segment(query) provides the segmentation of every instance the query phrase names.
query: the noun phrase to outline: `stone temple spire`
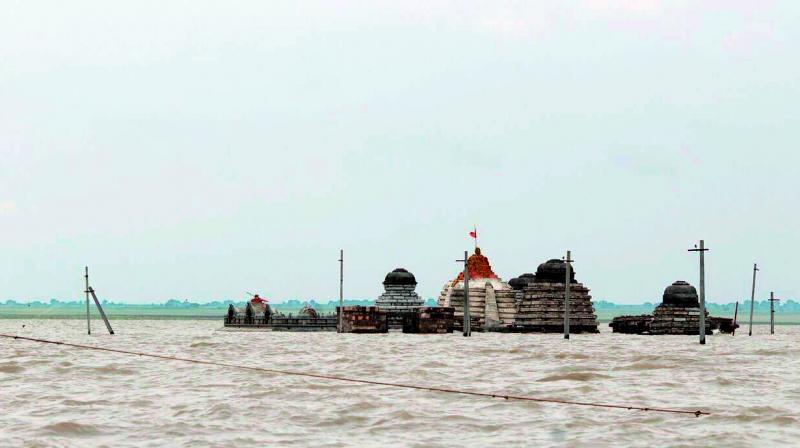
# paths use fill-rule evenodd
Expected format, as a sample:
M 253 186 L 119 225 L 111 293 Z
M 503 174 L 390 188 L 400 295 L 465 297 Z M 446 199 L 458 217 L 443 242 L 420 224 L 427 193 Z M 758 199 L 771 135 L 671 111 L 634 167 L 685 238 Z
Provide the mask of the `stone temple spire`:
M 475 253 L 468 258 L 467 265 L 467 269 L 471 280 L 476 279 L 498 279 L 498 276 L 493 271 L 487 257 L 482 255 L 480 247 L 476 247 Z M 453 282 L 453 285 L 464 280 L 464 275 L 462 270 Z
M 494 273 L 487 257 L 483 255 L 480 248 L 476 247 L 474 254 L 468 257 L 467 268 L 470 278 L 469 288 L 471 325 L 475 331 L 498 331 L 504 328 L 508 328 L 513 324 L 516 313 L 515 296 L 515 291 Z M 438 300 L 439 307 L 454 307 L 455 323 L 455 329 L 460 330 L 463 324 L 464 306 L 464 275 L 462 270 L 455 279 L 445 284 Z
M 518 308 L 515 324 L 517 330 L 523 332 L 534 332 L 557 333 L 563 331 L 564 323 L 565 292 L 567 268 L 565 261 L 558 259 L 551 259 L 538 266 L 535 275 L 525 274 L 508 282 L 516 289 L 516 296 Z M 575 270 L 571 268 L 570 285 L 571 294 L 570 301 L 570 330 L 574 333 L 598 333 L 598 324 L 589 289 L 575 280 Z

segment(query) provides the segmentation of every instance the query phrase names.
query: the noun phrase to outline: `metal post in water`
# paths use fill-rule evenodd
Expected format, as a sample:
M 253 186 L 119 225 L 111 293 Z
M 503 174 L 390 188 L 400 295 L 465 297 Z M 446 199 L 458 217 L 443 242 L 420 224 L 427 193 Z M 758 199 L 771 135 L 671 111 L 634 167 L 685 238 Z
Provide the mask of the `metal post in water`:
M 463 274 L 464 280 L 463 323 L 463 336 L 467 337 L 471 336 L 471 327 L 469 307 L 469 283 L 468 260 L 468 251 L 464 251 L 464 259 L 454 260 L 457 262 L 464 262 L 464 269 Z
M 688 251 L 693 252 L 700 252 L 700 285 L 699 302 L 700 306 L 699 319 L 699 334 L 700 344 L 703 345 L 706 343 L 705 318 L 705 274 L 704 253 L 709 250 L 704 245 L 704 240 L 700 240 L 700 247 L 695 246 L 695 248 Z
M 90 293 L 89 288 L 89 283 L 88 266 L 85 266 L 85 284 L 86 306 L 87 333 L 89 335 L 91 335 L 90 317 L 89 296 Z
M 774 292 L 770 292 L 770 334 L 774 334 Z
M 340 285 L 339 304 L 337 328 L 338 332 L 342 332 L 343 326 L 342 318 L 343 310 L 343 250 L 340 250 L 340 259 L 338 260 L 340 263 Z
M 771 292 L 770 295 L 770 334 L 774 334 L 774 314 L 775 312 L 774 307 L 774 303 L 775 301 L 779 301 L 781 299 L 775 299 L 774 296 L 774 292 Z
M 705 304 L 705 268 L 704 257 L 705 253 L 704 240 L 700 240 L 700 313 L 699 320 L 700 344 L 706 344 L 705 314 L 706 309 Z
M 756 280 L 756 274 L 759 270 L 756 263 L 754 264 L 753 271 L 753 275 L 751 295 L 751 303 L 749 323 L 749 336 L 752 336 L 753 321 L 754 303 L 755 288 Z
M 471 320 L 470 311 L 469 288 L 468 256 L 468 251 L 465 251 L 464 260 L 464 325 L 463 323 L 464 330 L 463 334 L 466 338 L 471 336 Z
M 570 296 L 571 274 L 571 251 L 568 250 L 565 262 L 566 263 L 565 296 L 564 307 L 564 339 L 570 339 Z

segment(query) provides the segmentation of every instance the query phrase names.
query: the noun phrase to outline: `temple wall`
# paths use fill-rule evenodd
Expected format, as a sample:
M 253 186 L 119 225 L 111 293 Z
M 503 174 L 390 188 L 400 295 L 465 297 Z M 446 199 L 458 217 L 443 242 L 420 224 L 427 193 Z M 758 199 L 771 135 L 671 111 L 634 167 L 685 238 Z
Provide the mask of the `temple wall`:
M 506 290 L 495 291 L 495 298 L 497 305 L 499 317 L 502 325 L 507 326 L 514 325 L 518 309 L 516 302 L 516 291 L 505 289 Z
M 471 328 L 477 331 L 482 329 L 485 322 L 485 287 L 476 288 L 470 287 L 469 289 Z M 463 330 L 464 306 L 464 289 L 455 289 L 451 292 L 450 299 L 450 306 L 454 308 L 454 317 L 455 321 L 454 326 L 459 331 Z
M 414 314 L 424 304 L 424 300 L 415 292 L 416 285 L 385 285 L 385 292 L 376 301 L 376 306 L 388 313 L 389 324 L 390 328 L 402 328 L 403 324 L 403 319 L 406 314 Z
M 514 323 L 517 309 L 515 292 L 501 282 L 502 289 L 494 289 L 494 282 L 484 281 L 470 281 L 470 314 L 473 330 L 481 331 L 486 327 L 509 327 Z M 438 301 L 438 305 L 453 307 L 455 311 L 455 325 L 457 330 L 463 330 L 463 321 L 464 293 L 463 288 L 455 288 L 447 284 Z
M 532 283 L 524 288 L 522 301 L 516 318 L 515 325 L 525 330 L 535 332 L 561 332 L 564 328 L 565 283 Z M 580 283 L 573 283 L 571 287 L 570 302 L 570 332 L 575 333 L 588 332 L 597 333 L 597 318 L 591 300 L 588 289 Z
M 454 315 L 454 309 L 443 307 L 420 307 L 416 313 L 404 316 L 403 329 L 404 333 L 426 334 L 449 333 L 453 333 Z
M 661 304 L 655 308 L 653 315 L 653 319 L 650 325 L 650 333 L 655 335 L 668 334 L 694 335 L 699 333 L 699 316 L 700 312 L 699 308 L 678 306 Z M 706 321 L 706 333 L 711 334 L 708 318 Z
M 340 333 L 384 333 L 388 332 L 388 322 L 387 313 L 375 306 L 347 306 L 343 307 L 337 307 L 337 313 L 341 313 L 341 324 Z

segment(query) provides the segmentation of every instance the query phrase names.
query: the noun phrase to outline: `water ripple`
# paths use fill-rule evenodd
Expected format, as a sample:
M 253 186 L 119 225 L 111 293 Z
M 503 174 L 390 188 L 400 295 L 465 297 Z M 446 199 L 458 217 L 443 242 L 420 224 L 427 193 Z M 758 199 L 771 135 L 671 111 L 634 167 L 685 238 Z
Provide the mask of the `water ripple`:
M 800 436 L 800 327 L 780 327 L 780 334 L 767 336 L 768 327 L 757 327 L 753 338 L 713 335 L 703 347 L 691 336 L 637 337 L 612 334 L 606 328 L 598 335 L 574 335 L 568 342 L 560 335 L 480 334 L 467 339 L 458 334 L 417 337 L 395 333 L 382 336 L 219 331 L 219 321 L 116 321 L 117 335 L 85 335 L 80 321 L 60 320 L 34 321 L 22 331 L 14 321 L 0 319 L 0 331 L 84 344 L 261 367 L 429 386 L 577 401 L 709 411 L 715 414 L 704 418 L 484 398 L 333 381 L 121 355 L 15 341 L 1 341 L 0 350 L 0 446 L 171 446 L 186 447 L 249 446 L 331 447 L 394 446 L 447 447 L 459 444 L 470 446 L 694 446 L 700 441 L 731 441 L 734 446 L 792 446 Z

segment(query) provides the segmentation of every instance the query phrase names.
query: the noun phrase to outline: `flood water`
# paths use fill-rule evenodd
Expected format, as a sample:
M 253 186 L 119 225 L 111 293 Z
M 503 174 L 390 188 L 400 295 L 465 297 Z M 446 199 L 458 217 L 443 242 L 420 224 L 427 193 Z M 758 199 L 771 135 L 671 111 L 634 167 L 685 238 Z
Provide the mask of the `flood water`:
M 309 446 L 595 446 L 796 446 L 800 441 L 800 326 L 780 326 L 772 336 L 767 326 L 758 326 L 752 338 L 740 330 L 737 335 L 709 335 L 706 347 L 690 336 L 637 336 L 612 334 L 604 323 L 600 335 L 574 335 L 566 342 L 561 335 L 517 334 L 432 335 L 239 332 L 221 331 L 221 321 L 114 321 L 116 336 L 103 334 L 102 322 L 94 322 L 95 335 L 85 336 L 85 322 L 78 320 L 0 320 L 1 333 L 246 365 L 474 391 L 648 407 L 661 407 L 712 412 L 704 417 L 502 400 L 341 382 L 163 360 L 0 338 L 0 447 L 13 446 L 153 446 Z

